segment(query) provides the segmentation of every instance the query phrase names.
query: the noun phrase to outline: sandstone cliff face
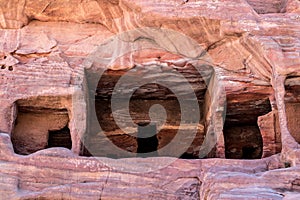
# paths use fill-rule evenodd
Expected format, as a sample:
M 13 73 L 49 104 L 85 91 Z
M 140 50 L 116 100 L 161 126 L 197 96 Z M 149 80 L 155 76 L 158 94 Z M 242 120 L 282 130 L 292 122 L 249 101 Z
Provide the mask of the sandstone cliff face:
M 129 0 L 60 0 L 32 1 L 0 0 L 0 7 L 0 177 L 0 199 L 299 199 L 300 171 L 299 165 L 300 113 L 300 2 L 296 0 L 275 0 L 271 1 L 245 0 L 190 0 L 185 3 L 180 0 L 133 1 Z M 143 152 L 138 128 L 130 123 L 148 123 L 152 119 L 148 112 L 151 106 L 161 104 L 166 110 L 165 124 L 155 124 L 159 131 L 154 140 L 143 140 L 159 153 L 149 158 L 127 158 Z M 130 112 L 125 111 L 122 97 L 131 95 Z M 153 117 L 159 121 L 163 113 L 161 107 L 156 107 Z M 181 75 L 186 79 L 193 91 L 187 90 Z M 129 80 L 119 87 L 118 83 L 125 76 Z M 111 105 L 116 86 L 117 101 Z M 135 88 L 135 82 L 145 82 L 142 87 Z M 181 103 L 187 107 L 185 111 L 180 110 Z M 193 100 L 194 96 L 198 106 L 193 106 Z M 167 145 L 175 140 L 177 145 Z M 111 151 L 110 142 L 116 148 Z M 158 78 L 161 82 L 150 82 Z M 100 125 L 105 134 L 98 130 Z M 187 147 L 182 152 L 180 146 Z M 193 128 L 194 135 L 189 134 Z

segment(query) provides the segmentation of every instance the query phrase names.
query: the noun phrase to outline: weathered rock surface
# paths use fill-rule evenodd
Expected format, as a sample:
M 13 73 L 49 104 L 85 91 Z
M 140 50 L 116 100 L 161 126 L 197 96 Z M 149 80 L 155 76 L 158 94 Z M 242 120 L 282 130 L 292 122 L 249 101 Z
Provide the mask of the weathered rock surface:
M 180 0 L 158 0 L 154 1 L 112 0 L 86 1 L 72 0 L 64 1 L 0 0 L 0 199 L 299 199 L 300 177 L 300 153 L 299 149 L 300 135 L 300 2 L 296 0 L 259 1 L 255 0 L 190 0 L 185 3 Z M 131 70 L 129 85 L 122 86 L 117 95 L 128 95 L 134 81 L 140 78 L 151 80 L 159 78 L 170 81 L 183 97 L 191 94 L 177 76 L 168 79 L 169 74 L 181 73 L 192 86 L 199 105 L 200 115 L 197 119 L 196 135 L 183 154 L 182 158 L 194 158 L 199 155 L 207 158 L 189 160 L 164 157 L 111 159 L 106 157 L 115 157 L 105 152 L 106 144 L 112 142 L 118 147 L 132 153 L 138 152 L 137 128 L 129 126 L 126 133 L 115 122 L 109 106 L 104 107 L 113 94 L 116 82 Z M 167 122 L 158 135 L 158 151 L 173 139 L 180 122 L 175 99 L 177 95 L 166 88 L 152 83 L 138 89 L 133 96 L 130 116 L 136 123 L 149 121 L 148 112 L 150 105 L 162 101 L 167 113 Z M 71 148 L 51 148 L 64 139 L 58 139 L 55 144 L 48 144 L 51 133 L 66 132 L 70 132 Z M 90 153 L 83 145 L 95 147 L 101 157 L 87 157 Z M 127 126 L 128 115 L 121 107 L 115 111 Z M 184 119 L 183 130 L 188 131 L 195 112 L 191 110 L 191 120 Z M 99 128 L 93 125 L 100 123 L 106 131 L 105 138 L 98 137 Z M 178 151 L 174 146 L 167 149 L 172 153 Z M 95 76 L 104 73 L 101 80 Z M 94 99 L 99 100 L 100 104 L 95 104 Z M 184 139 L 189 140 L 188 134 Z

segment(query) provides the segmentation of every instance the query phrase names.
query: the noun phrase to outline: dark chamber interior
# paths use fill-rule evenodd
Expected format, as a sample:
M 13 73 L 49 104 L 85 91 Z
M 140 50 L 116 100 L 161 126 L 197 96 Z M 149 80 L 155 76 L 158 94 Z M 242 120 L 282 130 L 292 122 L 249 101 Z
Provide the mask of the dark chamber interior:
M 126 133 L 119 129 L 118 125 L 115 123 L 111 108 L 111 100 L 112 92 L 119 79 L 124 75 L 125 71 L 115 71 L 107 70 L 101 77 L 95 92 L 95 108 L 98 121 L 105 135 L 94 134 L 92 135 L 87 135 L 84 139 L 83 149 L 81 155 L 86 156 L 93 156 L 117 158 L 127 157 L 117 153 L 106 147 L 108 143 L 112 143 L 118 148 L 128 152 L 137 153 L 143 153 L 156 152 L 147 156 L 159 156 L 159 150 L 171 142 L 176 135 L 179 128 L 180 123 L 186 124 L 183 131 L 187 133 L 186 138 L 190 138 L 188 123 L 189 119 L 184 119 L 181 122 L 181 114 L 180 105 L 174 93 L 167 88 L 158 84 L 153 83 L 145 84 L 134 91 L 129 104 L 130 118 L 124 114 L 122 107 L 116 109 L 117 114 L 121 119 L 122 123 L 126 124 L 128 120 L 133 120 L 135 124 L 148 124 L 150 120 L 148 113 L 152 105 L 159 104 L 166 110 L 167 116 L 166 122 L 156 135 L 146 138 L 138 138 L 142 131 L 137 128 L 127 127 Z M 258 159 L 262 158 L 264 145 L 263 140 L 258 123 L 258 117 L 265 115 L 272 110 L 268 94 L 258 95 L 253 88 L 252 93 L 245 90 L 239 93 L 233 93 L 227 94 L 227 112 L 223 130 L 225 146 L 225 157 L 231 159 Z M 197 97 L 201 114 L 201 118 L 199 122 L 196 136 L 191 140 L 193 141 L 179 157 L 183 159 L 198 159 L 199 151 L 205 137 L 204 110 L 204 106 L 208 105 L 212 102 L 205 102 L 205 98 L 207 87 L 202 76 L 192 67 L 188 69 L 180 69 L 180 73 L 184 75 L 192 86 Z M 155 73 L 146 70 L 144 71 L 138 71 L 130 78 L 135 81 L 135 76 L 143 77 Z M 121 88 L 119 97 L 127 93 L 126 89 Z M 154 123 L 151 126 L 153 131 L 160 126 Z M 174 156 L 171 149 L 167 156 Z M 189 115 L 193 115 L 193 107 L 189 111 Z M 156 73 L 156 77 L 161 75 Z M 181 84 L 176 82 L 177 86 Z M 89 146 L 86 149 L 85 145 Z
M 119 117 L 126 130 L 121 130 L 115 122 L 111 107 L 111 95 L 116 84 L 125 71 L 106 71 L 101 78 L 95 93 L 95 107 L 97 122 L 105 134 L 96 133 L 84 136 L 80 155 L 116 158 L 129 157 L 111 149 L 108 144 L 113 144 L 115 148 L 129 152 L 136 156 L 178 156 L 173 154 L 176 150 L 176 146 L 166 155 L 159 155 L 160 150 L 171 142 L 177 134 L 180 125 L 185 138 L 177 145 L 183 145 L 187 148 L 179 157 L 183 159 L 197 159 L 205 136 L 204 113 L 204 106 L 210 104 L 205 97 L 207 88 L 201 76 L 191 69 L 186 74 L 197 96 L 201 116 L 198 125 L 196 137 L 190 135 L 189 118 L 181 119 L 182 114 L 180 108 L 180 104 L 174 93 L 167 88 L 155 83 L 144 84 L 134 92 L 129 101 L 129 116 L 124 113 L 124 107 L 117 105 L 114 111 Z M 17 107 L 17 113 L 14 128 L 11 136 L 14 149 L 17 154 L 27 155 L 46 148 L 57 147 L 72 148 L 72 143 L 70 131 L 68 127 L 69 120 L 68 111 L 64 108 L 52 108 L 33 101 L 21 100 L 16 103 Z M 250 93 L 246 91 L 243 93 L 227 95 L 227 113 L 223 130 L 225 143 L 225 157 L 232 159 L 258 159 L 262 157 L 264 145 L 257 118 L 271 112 L 271 106 L 268 97 Z M 286 102 L 288 113 L 288 121 L 289 129 L 295 138 L 299 142 L 296 131 L 300 124 L 298 115 L 299 101 L 298 88 L 287 88 Z M 166 110 L 166 122 L 162 125 L 156 122 L 150 122 L 149 111 L 152 106 L 160 104 Z M 118 100 L 123 101 L 122 95 L 129 91 L 120 89 L 121 93 Z M 138 126 L 132 127 L 127 125 L 130 119 Z M 137 72 L 136 76 L 145 76 L 148 72 Z M 194 115 L 192 106 L 188 111 L 188 116 Z M 55 102 L 54 99 L 40 102 Z M 296 117 L 291 117 L 290 113 L 296 113 Z M 185 103 L 189 106 L 189 98 Z
M 17 114 L 15 122 L 13 132 L 12 130 L 11 138 L 15 153 L 23 155 L 27 155 L 38 151 L 44 149 L 54 147 L 62 147 L 66 148 L 71 149 L 72 145 L 71 137 L 70 132 L 68 125 L 69 120 L 68 113 L 66 109 L 55 109 L 47 107 L 43 105 L 39 105 L 39 101 L 27 100 L 21 100 L 16 103 L 17 107 Z
M 156 124 L 140 123 L 139 123 L 137 139 L 137 153 L 151 153 L 153 157 L 154 156 L 158 156 L 157 152 L 158 146 L 158 142 Z
M 65 127 L 59 130 L 49 131 L 48 134 L 49 135 L 48 139 L 48 143 L 47 147 L 49 148 L 54 147 L 62 147 L 70 149 L 72 148 L 72 144 L 70 132 L 69 128 L 66 125 Z
M 228 98 L 227 111 L 224 128 L 223 128 L 225 144 L 225 157 L 231 159 L 261 159 L 263 152 L 263 142 L 259 127 L 257 123 L 258 117 L 266 114 L 271 111 L 271 106 L 268 97 L 266 97 L 263 99 L 254 99 L 253 97 L 249 98 L 247 93 L 243 94 L 239 94 L 240 101 L 237 102 L 231 101 L 231 97 Z
M 259 129 L 257 125 L 254 125 L 250 126 L 225 126 L 224 130 L 225 142 L 225 150 L 226 148 L 225 154 L 226 158 L 237 159 L 258 159 L 262 157 L 262 153 L 263 147 L 262 138 Z
M 108 148 L 106 151 L 106 145 L 108 142 L 112 143 L 117 147 L 128 152 L 137 153 L 148 153 L 144 156 L 161 156 L 157 151 L 169 144 L 176 135 L 181 121 L 181 112 L 180 103 L 173 92 L 160 84 L 152 83 L 145 84 L 134 91 L 130 99 L 129 107 L 130 117 L 124 114 L 124 108 L 120 106 L 115 111 L 121 119 L 122 123 L 126 126 L 127 120 L 131 120 L 140 127 L 127 127 L 126 133 L 121 130 L 116 123 L 112 113 L 111 104 L 111 100 L 112 92 L 116 84 L 126 71 L 115 71 L 107 70 L 101 77 L 95 95 L 95 105 L 98 122 L 105 135 L 104 137 L 96 134 L 86 137 L 84 147 L 82 153 L 83 156 L 100 156 L 116 158 L 122 158 L 123 156 L 110 151 Z M 182 72 L 194 87 L 199 103 L 199 109 L 201 113 L 201 117 L 203 117 L 203 105 L 206 87 L 202 78 L 198 73 L 192 74 L 197 69 L 191 68 L 190 71 L 186 69 L 186 73 Z M 203 122 L 199 121 L 196 137 L 192 139 L 193 143 L 186 147 L 187 151 L 183 153 L 182 158 L 197 158 L 200 146 L 204 138 L 204 127 Z M 150 122 L 149 111 L 152 106 L 157 104 L 161 105 L 165 110 L 167 115 L 165 124 L 161 127 L 155 122 Z M 136 80 L 134 76 L 139 76 L 144 77 L 154 72 L 146 71 L 138 71 L 133 75 L 132 80 Z M 189 125 L 189 119 L 183 119 L 184 126 L 182 131 L 186 133 L 188 141 Z M 125 89 L 120 88 L 121 92 L 118 101 L 127 101 L 122 99 L 123 94 L 130 93 Z M 139 136 L 147 134 L 147 132 L 151 132 L 150 137 L 142 137 Z M 189 115 L 193 115 L 193 108 L 190 108 Z M 173 83 L 178 85 L 174 87 L 179 87 L 181 83 Z M 151 134 L 159 128 L 156 134 Z M 174 156 L 172 152 L 167 156 Z M 189 105 L 187 98 L 186 104 Z M 185 91 L 182 90 L 184 96 Z M 160 76 L 161 74 L 155 75 Z M 160 116 L 155 117 L 160 118 Z

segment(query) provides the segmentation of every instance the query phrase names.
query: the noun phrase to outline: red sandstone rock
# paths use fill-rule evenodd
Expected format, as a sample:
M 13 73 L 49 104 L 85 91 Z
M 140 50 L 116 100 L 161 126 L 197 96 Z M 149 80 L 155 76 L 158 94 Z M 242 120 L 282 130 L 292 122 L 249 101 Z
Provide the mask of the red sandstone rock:
M 200 0 L 191 0 L 185 3 L 179 0 L 134 1 L 130 0 L 81 1 L 77 0 L 61 1 L 1 0 L 0 5 L 0 134 L 0 199 L 293 199 L 299 199 L 299 166 L 300 78 L 300 17 L 299 0 L 260 1 L 256 0 Z M 128 158 L 118 159 L 86 157 L 91 149 L 84 149 L 81 139 L 85 139 L 85 145 L 90 145 L 99 151 L 99 156 L 109 156 L 105 151 L 106 145 L 112 141 L 117 147 L 135 153 L 139 144 L 136 139 L 137 129 L 130 127 L 126 130 L 134 135 L 129 136 L 113 122 L 113 116 L 106 105 L 118 80 L 131 68 L 134 72 L 131 80 L 149 77 L 168 79 L 168 74 L 172 70 L 183 74 L 195 90 L 201 113 L 196 135 L 186 149 L 184 156 L 202 156 L 208 159 L 184 160 L 165 157 L 151 158 Z M 162 101 L 168 113 L 167 123 L 158 135 L 158 148 L 164 146 L 175 137 L 174 131 L 179 129 L 176 103 L 173 94 L 165 88 L 152 84 L 139 89 L 133 96 L 131 115 L 135 122 L 147 121 L 149 105 Z M 65 135 L 72 141 L 72 149 L 59 148 L 40 149 L 49 147 L 50 132 L 61 132 L 66 125 L 70 133 Z M 91 136 L 86 136 L 87 131 L 99 131 L 93 125 L 98 118 L 103 120 L 103 129 L 107 130 L 105 138 L 98 137 L 98 132 Z M 88 120 L 95 107 L 87 101 L 96 97 L 102 100 L 92 122 Z M 201 77 L 196 70 L 197 66 L 210 64 L 215 72 L 210 78 L 208 68 L 201 68 Z M 103 74 L 102 82 L 92 76 L 104 69 L 111 69 Z M 179 87 L 184 84 L 177 77 L 172 77 L 171 83 Z M 116 112 L 128 123 L 128 117 L 120 107 Z M 190 132 L 189 122 L 184 122 L 183 131 Z M 119 94 L 125 95 L 131 92 L 124 87 Z M 168 148 L 171 153 L 176 152 L 179 145 Z M 191 138 L 188 134 L 180 142 L 184 143 Z M 179 94 L 187 95 L 189 91 L 183 88 Z M 242 160 L 255 157 L 258 160 Z M 56 138 L 57 143 L 65 139 Z M 159 71 L 153 66 L 161 66 Z M 95 87 L 90 90 L 89 84 Z M 130 30 L 129 35 L 123 33 Z M 91 56 L 98 59 L 90 60 Z

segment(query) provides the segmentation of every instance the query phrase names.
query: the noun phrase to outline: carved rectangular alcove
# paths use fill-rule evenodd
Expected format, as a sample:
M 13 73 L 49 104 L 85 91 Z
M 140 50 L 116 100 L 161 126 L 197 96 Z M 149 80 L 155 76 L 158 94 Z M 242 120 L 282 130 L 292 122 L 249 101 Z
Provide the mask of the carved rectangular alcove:
M 291 77 L 286 80 L 285 85 L 286 92 L 285 97 L 285 103 L 288 129 L 290 133 L 299 144 L 300 142 L 300 136 L 299 132 L 300 122 L 300 79 Z
M 150 149 L 159 151 L 173 140 L 178 132 L 180 123 L 182 123 L 181 130 L 185 135 L 187 142 L 192 137 L 192 142 L 187 146 L 186 151 L 181 154 L 180 158 L 189 159 L 199 158 L 199 151 L 201 158 L 224 157 L 234 159 L 257 159 L 270 156 L 280 152 L 280 135 L 276 134 L 279 129 L 276 124 L 277 123 L 276 114 L 272 110 L 269 99 L 270 93 L 263 91 L 263 95 L 256 95 L 262 89 L 254 85 L 249 86 L 250 93 L 246 88 L 236 93 L 229 92 L 227 95 L 227 112 L 223 132 L 224 140 L 219 138 L 215 141 L 216 131 L 209 128 L 210 125 L 205 120 L 214 118 L 211 122 L 217 119 L 207 115 L 214 112 L 212 102 L 219 101 L 220 97 L 209 98 L 209 92 L 201 77 L 192 77 L 199 80 L 193 82 L 198 101 L 201 118 L 198 124 L 196 136 L 190 135 L 190 128 L 187 123 L 189 119 L 181 119 L 181 112 L 179 103 L 175 96 L 172 92 L 158 84 L 147 84 L 140 87 L 134 91 L 130 98 L 129 105 L 129 116 L 121 103 L 128 100 L 120 98 L 130 92 L 124 88 L 120 87 L 117 101 L 121 102 L 112 109 L 112 94 L 118 81 L 127 71 L 115 71 L 107 70 L 95 84 L 96 89 L 92 91 L 90 95 L 95 97 L 93 107 L 89 109 L 96 113 L 92 123 L 98 123 L 101 129 L 104 134 L 99 134 L 98 129 L 91 134 L 85 136 L 81 155 L 86 156 L 121 158 L 127 156 L 121 155 L 108 147 L 112 145 L 119 149 L 133 153 L 139 153 L 147 151 Z M 147 125 L 150 121 L 149 115 L 149 111 L 152 106 L 157 104 L 161 105 L 167 112 L 166 122 L 162 128 L 158 123 L 153 129 L 159 130 L 155 136 L 144 139 L 139 138 L 139 133 L 138 128 L 130 126 L 131 120 L 136 124 L 143 124 Z M 218 143 L 214 148 L 206 152 L 202 145 L 209 145 L 214 142 Z M 147 73 L 151 74 L 151 70 L 146 72 L 136 72 L 138 76 L 147 76 Z M 167 156 L 175 156 L 171 154 L 181 144 L 177 143 Z M 217 131 L 222 129 L 221 124 L 216 124 L 211 127 L 219 127 Z M 193 108 L 188 109 L 191 116 Z M 210 83 L 216 83 L 213 78 Z M 116 123 L 116 115 L 118 118 L 118 123 Z M 217 94 L 216 89 L 212 94 Z M 225 147 L 225 151 L 219 150 Z M 121 129 L 120 125 L 126 128 Z M 154 156 L 161 156 L 159 153 Z M 134 76 L 130 78 L 134 81 Z M 205 152 L 205 156 L 200 153 Z M 220 106 L 219 110 L 223 110 Z
M 71 149 L 72 145 L 71 137 L 69 127 L 68 129 L 69 118 L 67 109 L 58 104 L 59 98 L 41 97 L 29 99 L 23 100 L 18 100 L 16 103 L 16 119 L 14 123 L 14 127 L 11 136 L 12 141 L 15 153 L 19 154 L 26 155 L 36 152 L 40 150 L 52 147 L 63 147 Z
M 95 134 L 86 135 L 84 139 L 85 143 L 81 155 L 86 156 L 108 157 L 117 158 L 122 158 L 123 156 L 114 152 L 109 149 L 108 144 L 112 144 L 118 148 L 133 153 L 147 153 L 162 149 L 172 141 L 178 132 L 180 123 L 182 123 L 181 130 L 186 137 L 186 141 L 180 141 L 184 143 L 187 141 L 192 141 L 181 156 L 183 159 L 198 158 L 200 147 L 204 139 L 204 125 L 203 120 L 204 114 L 203 110 L 205 93 L 207 89 L 201 77 L 190 74 L 190 78 L 193 82 L 198 100 L 198 106 L 200 111 L 199 122 L 196 132 L 196 136 L 189 136 L 191 127 L 188 126 L 189 120 L 188 118 L 182 120 L 181 115 L 180 104 L 175 94 L 167 88 L 161 85 L 153 83 L 149 83 L 141 86 L 134 92 L 130 99 L 129 106 L 130 115 L 126 114 L 125 108 L 116 104 L 113 112 L 111 102 L 112 96 L 112 92 L 115 88 L 118 81 L 127 71 L 118 71 L 106 70 L 98 82 L 96 92 L 89 95 L 95 95 L 95 108 L 96 116 L 99 124 L 105 135 Z M 130 126 L 131 120 L 137 125 L 146 126 L 150 123 L 149 111 L 151 107 L 158 104 L 162 106 L 166 112 L 165 125 L 153 122 L 148 131 L 159 129 L 157 133 L 150 137 L 144 138 L 139 137 L 146 131 L 141 128 Z M 161 75 L 150 70 L 137 72 L 136 76 L 159 76 Z M 121 88 L 117 98 L 121 102 L 128 100 L 121 98 L 131 91 Z M 126 128 L 122 130 L 117 123 L 114 115 L 118 115 L 118 122 Z M 171 153 L 176 149 L 170 149 L 168 156 L 176 156 Z M 191 116 L 193 108 L 187 109 Z M 185 74 L 193 73 L 190 68 Z M 161 156 L 156 151 L 154 156 Z M 188 98 L 184 104 L 189 105 Z M 161 114 L 156 116 L 160 121 Z
M 226 158 L 235 159 L 259 159 L 267 155 L 264 151 L 269 148 L 270 143 L 275 145 L 276 141 L 274 129 L 269 129 L 265 131 L 271 136 L 266 139 L 265 135 L 261 135 L 266 133 L 261 131 L 262 126 L 259 127 L 258 122 L 258 118 L 271 112 L 271 106 L 268 97 L 256 96 L 251 97 L 251 93 L 245 92 L 244 94 L 232 95 L 228 96 L 227 113 L 224 127 L 225 153 Z M 271 149 L 272 154 L 278 153 Z

